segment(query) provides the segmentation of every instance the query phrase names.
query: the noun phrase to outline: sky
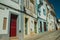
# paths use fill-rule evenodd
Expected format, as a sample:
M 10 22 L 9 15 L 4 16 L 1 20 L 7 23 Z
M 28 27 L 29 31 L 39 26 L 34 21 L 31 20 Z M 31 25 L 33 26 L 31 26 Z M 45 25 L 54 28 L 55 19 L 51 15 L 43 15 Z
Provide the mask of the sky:
M 56 17 L 59 18 L 60 18 L 60 0 L 49 0 L 49 2 L 53 4 L 56 14 Z

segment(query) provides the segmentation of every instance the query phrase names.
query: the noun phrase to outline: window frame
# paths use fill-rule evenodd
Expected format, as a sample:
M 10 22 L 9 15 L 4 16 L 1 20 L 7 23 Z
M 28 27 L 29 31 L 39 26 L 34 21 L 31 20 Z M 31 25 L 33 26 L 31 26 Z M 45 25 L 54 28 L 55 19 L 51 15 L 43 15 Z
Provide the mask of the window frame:
M 47 10 L 43 9 L 43 14 L 46 15 L 46 11 Z
M 6 30 L 7 19 L 8 18 L 4 17 L 3 22 L 3 30 Z

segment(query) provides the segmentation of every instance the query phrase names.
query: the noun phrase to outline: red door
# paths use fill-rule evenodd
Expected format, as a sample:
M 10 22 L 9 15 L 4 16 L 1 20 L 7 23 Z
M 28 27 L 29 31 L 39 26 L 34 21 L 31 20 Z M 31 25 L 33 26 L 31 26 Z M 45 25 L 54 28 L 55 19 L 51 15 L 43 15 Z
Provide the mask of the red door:
M 10 26 L 10 37 L 15 37 L 16 36 L 16 32 L 17 20 L 17 15 L 15 15 L 11 14 Z

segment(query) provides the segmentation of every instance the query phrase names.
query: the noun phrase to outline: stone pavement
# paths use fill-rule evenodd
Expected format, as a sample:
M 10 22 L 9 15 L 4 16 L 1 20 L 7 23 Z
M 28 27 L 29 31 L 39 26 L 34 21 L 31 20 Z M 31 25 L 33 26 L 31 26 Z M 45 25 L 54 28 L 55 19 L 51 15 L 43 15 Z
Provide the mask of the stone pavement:
M 27 40 L 60 40 L 60 30 L 56 30 L 58 31 L 47 32 L 41 33 L 31 37 L 27 38 L 24 39 Z

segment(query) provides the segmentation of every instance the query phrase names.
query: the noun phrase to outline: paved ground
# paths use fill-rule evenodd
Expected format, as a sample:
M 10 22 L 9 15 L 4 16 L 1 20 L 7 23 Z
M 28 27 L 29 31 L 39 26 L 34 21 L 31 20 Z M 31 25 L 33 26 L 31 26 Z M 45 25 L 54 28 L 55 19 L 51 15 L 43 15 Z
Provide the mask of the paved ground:
M 29 38 L 24 39 L 27 40 L 60 40 L 60 30 L 57 31 L 49 32 L 48 32 L 43 33 L 33 36 Z

